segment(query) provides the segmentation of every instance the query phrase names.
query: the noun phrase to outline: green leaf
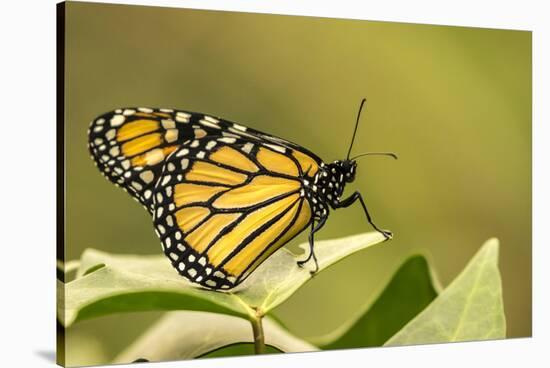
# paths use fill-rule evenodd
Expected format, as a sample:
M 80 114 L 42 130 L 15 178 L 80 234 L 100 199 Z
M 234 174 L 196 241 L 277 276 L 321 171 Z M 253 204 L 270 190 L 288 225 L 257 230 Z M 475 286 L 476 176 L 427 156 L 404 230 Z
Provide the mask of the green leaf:
M 497 265 L 499 244 L 498 239 L 491 239 L 486 242 L 461 273 L 427 308 L 411 321 L 385 344 L 389 346 L 479 340 L 504 338 L 506 328 L 502 297 L 501 280 Z
M 323 349 L 336 349 L 381 346 L 437 297 L 437 292 L 434 286 L 433 275 L 426 259 L 420 255 L 411 257 L 401 265 L 384 289 L 374 302 L 366 306 L 361 313 L 337 330 L 323 337 L 311 340 L 311 342 Z
M 194 310 L 221 313 L 253 319 L 268 312 L 291 296 L 297 289 L 311 278 L 308 268 L 299 268 L 296 263 L 305 255 L 296 255 L 283 248 L 270 257 L 240 285 L 229 292 L 212 291 L 200 288 L 180 276 L 172 267 L 165 255 L 149 256 L 125 255 L 115 255 L 91 249 L 85 251 L 75 280 L 65 284 L 58 281 L 61 290 L 60 297 L 66 301 L 58 303 L 58 317 L 65 326 L 70 326 L 74 321 L 115 313 L 138 311 L 165 310 Z M 384 241 L 384 236 L 377 232 L 372 232 L 334 240 L 318 241 L 315 245 L 315 250 L 319 263 L 320 271 L 353 253 Z M 301 244 L 301 249 L 307 249 L 308 244 Z M 100 264 L 106 265 L 98 269 L 93 267 Z M 85 272 L 95 269 L 91 274 Z
M 112 363 L 127 363 L 132 362 L 139 358 L 143 358 L 149 361 L 159 361 L 189 359 L 203 356 L 211 352 L 215 356 L 221 356 L 219 349 L 230 346 L 222 355 L 240 355 L 248 352 L 249 346 L 240 344 L 253 342 L 253 335 L 250 323 L 242 318 L 206 312 L 179 311 L 166 313 L 160 320 L 145 332 L 131 345 L 117 356 Z M 263 324 L 266 344 L 281 352 L 293 352 L 314 351 L 319 349 L 314 346 L 293 336 L 268 317 L 264 317 Z

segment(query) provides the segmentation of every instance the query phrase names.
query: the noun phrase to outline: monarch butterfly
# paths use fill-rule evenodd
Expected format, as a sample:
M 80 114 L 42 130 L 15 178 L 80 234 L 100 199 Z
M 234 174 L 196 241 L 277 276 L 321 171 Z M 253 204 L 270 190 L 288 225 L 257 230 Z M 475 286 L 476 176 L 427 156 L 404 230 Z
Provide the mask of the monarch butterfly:
M 359 200 L 370 224 L 388 239 L 392 237 L 391 232 L 379 229 L 373 222 L 361 195 L 357 191 L 345 199 L 341 198 L 346 184 L 355 180 L 357 157 L 370 154 L 388 155 L 397 158 L 394 154 L 382 152 L 367 153 L 349 158 L 365 99 L 363 99 L 358 112 L 352 139 L 346 159 L 326 164 L 314 153 L 292 142 L 225 120 L 204 114 L 170 109 L 134 108 L 123 108 L 104 114 L 93 120 L 88 132 L 90 153 L 101 173 L 116 185 L 121 187 L 143 205 L 153 217 L 154 226 L 165 254 L 179 273 L 191 281 L 209 289 L 231 289 L 240 283 L 269 256 L 309 226 L 309 254 L 305 260 L 298 262 L 301 267 L 312 258 L 315 262 L 315 272 L 319 269 L 314 251 L 314 234 L 322 228 L 329 214 L 329 208 L 335 209 L 349 206 Z

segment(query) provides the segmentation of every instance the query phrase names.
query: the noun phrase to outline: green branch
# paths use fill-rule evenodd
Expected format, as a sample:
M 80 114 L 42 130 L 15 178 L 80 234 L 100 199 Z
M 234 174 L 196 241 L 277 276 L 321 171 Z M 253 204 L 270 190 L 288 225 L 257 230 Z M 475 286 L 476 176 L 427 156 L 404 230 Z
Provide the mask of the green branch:
M 250 319 L 252 326 L 254 342 L 254 348 L 255 354 L 264 354 L 266 350 L 264 333 L 262 321 L 264 315 L 257 311 L 256 316 Z

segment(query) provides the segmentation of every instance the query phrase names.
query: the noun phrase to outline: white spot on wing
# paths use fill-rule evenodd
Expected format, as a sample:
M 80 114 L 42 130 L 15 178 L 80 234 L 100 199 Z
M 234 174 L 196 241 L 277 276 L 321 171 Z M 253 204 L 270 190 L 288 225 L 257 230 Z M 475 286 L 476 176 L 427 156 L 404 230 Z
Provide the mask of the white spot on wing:
M 179 115 L 181 113 L 178 113 L 178 114 L 175 119 L 176 119 L 177 122 L 182 123 L 187 123 L 189 122 L 189 118 L 188 117 L 184 117 Z
M 254 144 L 253 144 L 249 142 L 247 143 L 243 146 L 242 151 L 248 154 L 250 153 L 254 146 Z
M 162 186 L 164 186 L 171 180 L 171 176 L 169 175 L 168 175 L 164 177 L 161 183 Z
M 165 140 L 169 143 L 171 143 L 177 140 L 178 138 L 178 133 L 179 133 L 177 129 L 169 129 L 165 134 Z
M 166 129 L 174 129 L 175 127 L 175 122 L 173 120 L 169 119 L 165 119 L 161 121 L 161 123 L 165 130 Z
M 184 170 L 188 167 L 189 161 L 188 159 L 182 159 L 181 163 L 181 167 L 183 171 Z
M 114 157 L 118 156 L 120 152 L 118 146 L 115 146 L 113 147 L 109 150 L 110 155 Z
M 187 149 L 182 149 L 176 153 L 176 157 L 179 157 L 187 155 L 189 152 L 189 150 Z
M 199 122 L 204 126 L 216 129 L 221 129 L 219 125 L 213 122 L 203 119 L 202 118 Z
M 265 146 L 270 148 L 276 151 L 281 153 L 285 153 L 285 148 L 277 145 L 269 144 L 266 143 Z
M 109 140 L 110 140 L 114 139 L 116 135 L 116 130 L 114 129 L 112 129 L 108 131 L 105 135 L 105 137 Z
M 205 115 L 204 118 L 205 119 L 213 123 L 218 123 L 219 121 L 219 120 L 213 117 Z
M 187 118 L 187 119 L 191 117 L 191 114 L 185 112 L 179 111 L 175 115 L 183 118 Z
M 229 133 L 224 131 L 223 133 L 222 131 L 222 135 L 225 137 L 239 138 L 243 135 L 244 135 L 243 133 L 239 133 L 239 135 L 237 134 Z
M 232 144 L 236 142 L 236 139 L 235 138 L 227 137 L 222 137 L 224 138 L 219 138 L 218 141 L 225 143 Z
M 139 175 L 142 180 L 146 183 L 148 184 L 152 182 L 154 178 L 153 172 L 148 170 L 143 172 Z
M 126 118 L 122 115 L 114 115 L 110 120 L 110 124 L 112 127 L 116 127 L 121 125 L 124 123 L 125 119 Z

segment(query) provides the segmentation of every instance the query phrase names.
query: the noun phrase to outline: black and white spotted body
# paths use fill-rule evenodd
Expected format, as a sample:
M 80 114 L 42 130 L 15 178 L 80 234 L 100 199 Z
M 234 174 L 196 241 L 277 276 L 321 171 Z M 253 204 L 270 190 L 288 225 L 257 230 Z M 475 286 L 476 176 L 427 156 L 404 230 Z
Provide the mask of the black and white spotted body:
M 312 183 L 304 179 L 304 187 L 306 192 L 306 196 L 309 200 L 316 220 L 320 221 L 328 217 L 329 212 L 329 208 L 335 209 L 340 207 L 340 201 L 347 183 L 353 182 L 355 178 L 356 168 L 356 162 L 351 160 L 337 160 L 329 164 L 321 164 L 319 172 L 314 177 Z

